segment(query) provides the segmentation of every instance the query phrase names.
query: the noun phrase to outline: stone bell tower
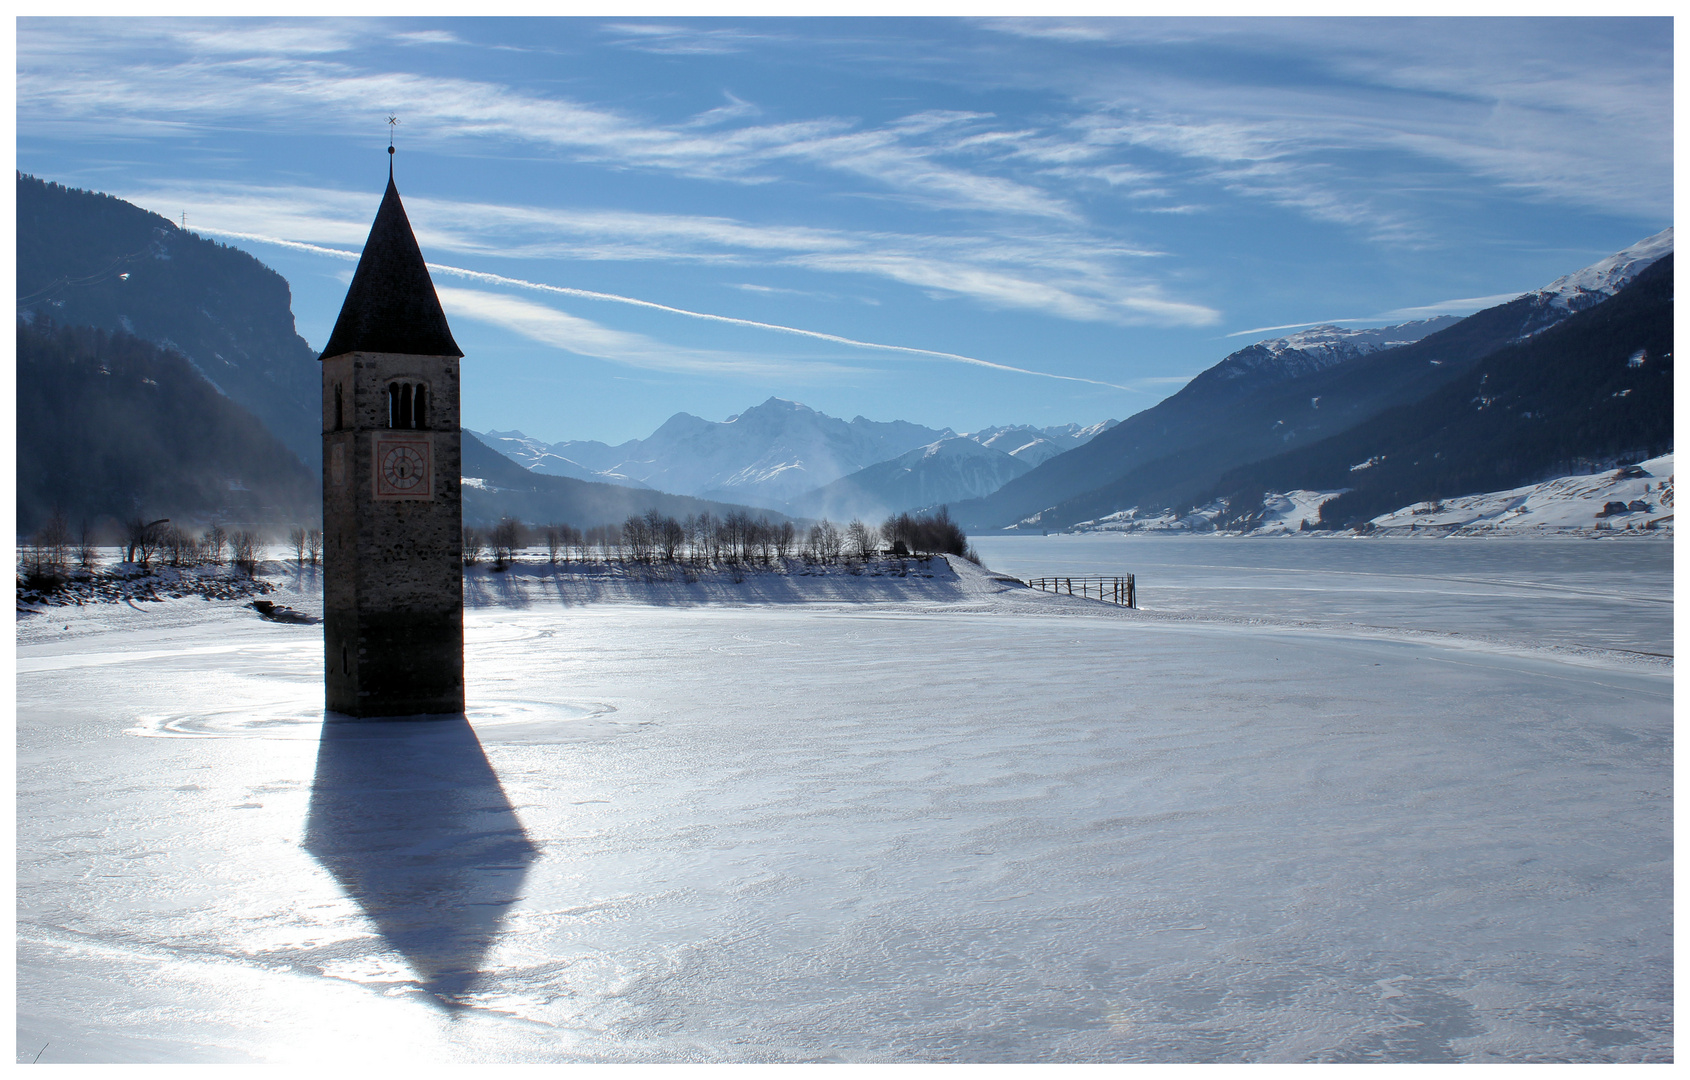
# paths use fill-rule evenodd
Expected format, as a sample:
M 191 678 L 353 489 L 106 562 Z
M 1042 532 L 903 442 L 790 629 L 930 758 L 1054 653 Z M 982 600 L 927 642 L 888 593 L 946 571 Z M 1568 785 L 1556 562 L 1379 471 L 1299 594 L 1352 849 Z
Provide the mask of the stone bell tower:
M 360 717 L 391 717 L 464 711 L 459 362 L 464 354 L 455 343 L 389 169 L 390 179 L 334 329 L 322 356 L 326 702 L 329 710 Z

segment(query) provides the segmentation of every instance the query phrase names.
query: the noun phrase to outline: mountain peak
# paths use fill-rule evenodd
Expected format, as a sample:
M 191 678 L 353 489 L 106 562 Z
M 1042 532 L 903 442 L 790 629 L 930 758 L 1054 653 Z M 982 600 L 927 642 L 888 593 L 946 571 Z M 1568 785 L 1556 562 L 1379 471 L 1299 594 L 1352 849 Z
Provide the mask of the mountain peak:
M 1615 293 L 1650 265 L 1673 251 L 1673 226 L 1664 230 L 1580 270 L 1557 279 L 1536 293 L 1550 298 L 1552 303 L 1576 310 Z

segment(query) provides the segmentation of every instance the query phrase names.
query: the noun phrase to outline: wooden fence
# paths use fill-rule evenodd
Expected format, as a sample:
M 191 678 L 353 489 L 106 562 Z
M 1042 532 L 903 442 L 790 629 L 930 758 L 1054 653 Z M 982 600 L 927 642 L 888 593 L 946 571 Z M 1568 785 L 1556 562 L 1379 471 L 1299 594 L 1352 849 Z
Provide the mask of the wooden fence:
M 1090 597 L 1130 608 L 1136 608 L 1135 576 L 1130 574 L 1123 577 L 1099 576 L 1064 577 L 1049 577 L 1028 579 L 1026 583 L 1029 587 L 1043 591 Z

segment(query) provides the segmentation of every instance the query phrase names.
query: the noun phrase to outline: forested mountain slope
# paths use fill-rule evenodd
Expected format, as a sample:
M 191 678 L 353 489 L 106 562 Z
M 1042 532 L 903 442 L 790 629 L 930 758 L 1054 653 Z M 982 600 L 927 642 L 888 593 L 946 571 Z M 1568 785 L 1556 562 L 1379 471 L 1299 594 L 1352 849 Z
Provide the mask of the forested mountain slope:
M 56 505 L 74 523 L 108 518 L 120 522 L 132 515 L 271 524 L 312 520 L 319 516 L 319 478 L 244 408 L 219 393 L 180 355 L 124 332 L 81 326 L 53 326 L 43 320 L 33 326 L 20 321 L 17 327 L 17 527 L 22 534 L 35 530 Z
M 1490 353 L 1448 384 L 1419 401 L 1382 412 L 1364 425 L 1298 450 L 1234 470 L 1221 477 L 1210 494 L 1227 497 L 1237 515 L 1259 505 L 1264 491 L 1352 489 L 1322 506 L 1321 524 L 1342 527 L 1418 502 L 1512 488 L 1558 475 L 1593 471 L 1621 458 L 1641 460 L 1673 449 L 1673 260 L 1670 254 L 1656 262 L 1610 299 L 1581 311 L 1548 330 Z
M 1551 285 L 1475 314 L 1413 342 L 1360 355 L 1302 374 L 1302 367 L 1282 366 L 1283 377 L 1257 385 L 1248 394 L 1236 395 L 1232 381 L 1202 375 L 1172 397 L 1132 417 L 1082 447 L 1049 460 L 988 498 L 953 505 L 952 512 L 964 526 L 978 529 L 1015 527 L 1058 528 L 1133 507 L 1152 508 L 1184 505 L 1211 488 L 1223 473 L 1350 429 L 1389 408 L 1418 400 L 1459 377 L 1481 358 L 1514 341 L 1543 331 L 1622 286 L 1672 246 L 1670 230 Z M 1236 364 L 1248 348 L 1225 359 L 1210 372 Z
M 320 372 L 315 351 L 296 333 L 288 282 L 249 254 L 188 232 L 167 219 L 108 195 L 73 189 L 19 173 L 17 180 L 17 288 L 19 315 L 27 320 L 45 316 L 58 325 L 85 325 L 125 332 L 182 353 L 206 379 L 253 414 L 314 472 L 320 471 Z

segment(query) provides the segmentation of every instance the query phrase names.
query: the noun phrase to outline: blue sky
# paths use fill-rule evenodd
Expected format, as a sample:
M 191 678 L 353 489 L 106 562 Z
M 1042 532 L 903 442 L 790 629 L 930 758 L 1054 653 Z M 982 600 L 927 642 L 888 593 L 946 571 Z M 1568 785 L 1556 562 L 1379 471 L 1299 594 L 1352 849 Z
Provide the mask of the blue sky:
M 17 167 L 46 179 L 115 194 L 252 253 L 289 279 L 300 334 L 323 346 L 386 180 L 388 115 L 397 114 L 397 180 L 465 359 L 463 423 L 557 439 L 642 437 L 677 410 L 719 420 L 775 394 L 830 413 L 969 430 L 1001 423 L 1090 423 L 1143 410 L 1267 328 L 1342 319 L 1361 326 L 1477 309 L 1586 265 L 1672 223 L 1672 28 L 1670 19 L 1293 20 L 574 18 L 570 19 L 18 20 Z

